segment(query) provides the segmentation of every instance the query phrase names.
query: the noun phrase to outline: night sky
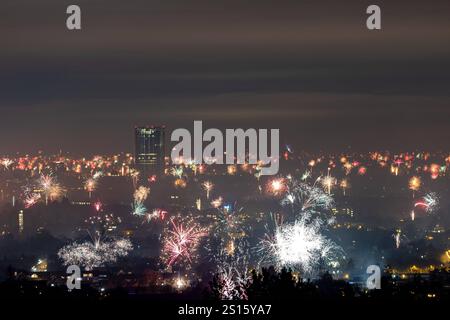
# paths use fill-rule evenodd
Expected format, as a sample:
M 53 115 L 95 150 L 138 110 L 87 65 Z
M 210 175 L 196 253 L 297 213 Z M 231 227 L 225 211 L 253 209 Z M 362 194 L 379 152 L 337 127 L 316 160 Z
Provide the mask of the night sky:
M 204 120 L 204 127 L 235 128 L 239 127 L 281 128 L 282 141 L 304 150 L 338 151 L 351 146 L 354 150 L 391 149 L 450 149 L 450 1 L 274 1 L 225 1 L 75 0 L 1 0 L 0 7 L 0 154 L 60 150 L 84 154 L 133 150 L 133 126 L 144 124 L 166 124 L 169 131 L 178 127 L 192 127 L 192 120 Z M 67 31 L 65 8 L 70 4 L 81 5 L 83 31 Z M 382 31 L 366 30 L 366 6 L 377 3 L 382 9 Z

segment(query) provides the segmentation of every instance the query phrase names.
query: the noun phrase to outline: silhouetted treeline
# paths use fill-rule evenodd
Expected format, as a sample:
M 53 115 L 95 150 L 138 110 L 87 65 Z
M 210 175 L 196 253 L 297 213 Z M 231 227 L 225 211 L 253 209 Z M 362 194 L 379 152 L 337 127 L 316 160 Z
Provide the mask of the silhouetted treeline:
M 407 300 L 420 301 L 450 301 L 450 272 L 444 269 L 436 270 L 428 275 L 409 275 L 406 279 L 386 273 L 382 277 L 380 290 L 368 290 L 364 284 L 334 279 L 327 271 L 316 280 L 298 278 L 291 270 L 283 269 L 278 273 L 272 266 L 270 268 L 263 268 L 260 272 L 252 271 L 251 277 L 237 290 L 241 292 L 245 289 L 245 298 L 250 301 L 260 300 L 277 301 L 302 299 L 307 300 L 360 301 L 391 301 L 396 300 L 403 301 Z M 206 294 L 209 299 L 220 300 L 228 298 L 223 296 L 222 282 L 218 273 L 210 283 L 210 289 Z
M 214 276 L 210 283 L 199 282 L 181 292 L 169 288 L 158 291 L 143 287 L 123 286 L 120 281 L 109 281 L 108 289 L 100 289 L 88 283 L 83 283 L 82 290 L 74 290 L 70 293 L 63 284 L 56 285 L 52 282 L 42 280 L 30 279 L 28 275 L 10 267 L 6 269 L 7 279 L 0 283 L 0 299 L 11 298 L 27 299 L 31 300 L 52 299 L 66 300 L 77 299 L 92 301 L 138 300 L 143 301 L 160 300 L 200 300 L 217 301 L 231 299 L 235 300 L 262 301 L 283 301 L 298 300 L 315 302 L 322 301 L 368 303 L 389 302 L 450 302 L 450 272 L 445 269 L 436 270 L 426 275 L 409 275 L 405 278 L 385 273 L 381 280 L 381 290 L 368 290 L 364 284 L 334 279 L 330 273 L 326 272 L 316 279 L 303 279 L 290 270 L 284 269 L 278 272 L 272 267 L 259 271 L 254 270 L 248 278 L 239 282 L 232 291 L 236 293 L 223 297 L 223 282 L 218 274 Z M 132 281 L 133 275 L 128 275 L 126 281 Z

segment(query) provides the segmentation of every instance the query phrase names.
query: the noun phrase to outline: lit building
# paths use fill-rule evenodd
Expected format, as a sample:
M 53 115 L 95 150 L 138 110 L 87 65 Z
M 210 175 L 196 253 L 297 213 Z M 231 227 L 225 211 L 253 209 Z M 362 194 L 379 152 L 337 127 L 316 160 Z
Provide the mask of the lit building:
M 23 213 L 24 214 L 23 210 L 20 210 L 18 216 L 18 222 L 19 230 L 19 234 L 22 234 L 24 230 L 24 217 Z
M 138 170 L 143 171 L 147 174 L 154 172 L 160 172 L 164 169 L 165 149 L 165 126 L 150 127 L 135 127 L 135 163 L 138 168 Z
M 337 215 L 348 216 L 352 218 L 354 217 L 354 212 L 352 208 L 345 207 L 343 208 L 332 208 L 332 211 L 334 215 Z

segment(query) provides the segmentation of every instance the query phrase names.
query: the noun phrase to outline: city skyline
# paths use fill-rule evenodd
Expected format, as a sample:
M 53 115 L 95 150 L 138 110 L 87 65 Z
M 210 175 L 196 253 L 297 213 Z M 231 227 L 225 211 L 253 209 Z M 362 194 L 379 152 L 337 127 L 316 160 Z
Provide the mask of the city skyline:
M 0 301 L 17 301 L 35 314 L 64 315 L 56 309 L 80 306 L 81 318 L 91 303 L 104 316 L 118 306 L 126 319 L 143 307 L 141 314 L 201 318 L 252 316 L 277 319 L 284 313 L 302 315 L 308 311 L 360 316 L 371 310 L 399 310 L 399 320 L 415 308 L 449 307 L 450 293 L 450 1 L 397 0 L 347 0 L 214 0 L 76 0 L 1 0 L 0 5 L 0 185 Z

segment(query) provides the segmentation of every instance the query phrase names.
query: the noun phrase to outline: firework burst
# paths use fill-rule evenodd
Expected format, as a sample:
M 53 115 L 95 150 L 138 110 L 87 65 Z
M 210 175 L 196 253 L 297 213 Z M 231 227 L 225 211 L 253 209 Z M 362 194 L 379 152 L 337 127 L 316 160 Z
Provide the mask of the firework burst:
M 301 177 L 301 180 L 304 181 L 309 180 L 307 179 L 311 177 L 311 172 L 307 170 L 307 171 L 304 172 Z
M 342 189 L 344 197 L 346 195 L 346 191 L 349 187 L 350 189 L 350 184 L 347 179 L 342 179 L 344 180 L 341 180 L 340 185 L 341 189 Z
M 141 217 L 146 215 L 147 211 L 147 208 L 142 203 L 138 202 L 134 202 L 131 206 L 132 206 L 132 211 L 131 213 L 132 215 Z
M 97 180 L 93 178 L 90 178 L 86 180 L 84 184 L 84 188 L 89 194 L 89 198 L 91 198 L 92 194 L 92 192 L 96 190 L 97 186 Z
M 414 206 L 414 207 L 418 207 L 422 208 L 428 213 L 433 213 L 438 209 L 439 205 L 439 198 L 437 194 L 433 192 L 424 196 L 422 200 L 416 202 Z
M 90 270 L 112 263 L 116 262 L 118 258 L 127 256 L 129 252 L 134 248 L 128 239 L 121 238 L 102 241 L 99 236 L 91 241 L 93 242 L 88 241 L 81 243 L 76 243 L 70 244 L 62 248 L 58 252 L 58 257 L 63 260 L 63 264 L 67 266 L 70 265 L 78 265 Z
M 216 222 L 212 227 L 211 231 L 207 240 L 204 244 L 205 253 L 209 261 L 217 266 L 217 272 L 215 277 L 217 294 L 219 298 L 225 300 L 242 299 L 247 299 L 246 289 L 249 261 L 251 254 L 251 249 L 250 244 L 247 238 L 247 227 L 245 223 L 245 215 L 242 207 L 234 211 L 235 206 L 228 205 L 218 210 L 218 214 L 215 218 Z
M 135 190 L 134 195 L 133 195 L 135 203 L 142 203 L 147 199 L 150 192 L 150 189 L 146 187 L 142 186 L 139 187 L 139 188 Z
M 65 191 L 60 184 L 56 183 L 54 184 L 53 184 L 49 190 L 48 197 L 51 201 L 55 201 L 63 197 Z
M 63 188 L 56 180 L 51 174 L 47 175 L 42 174 L 39 178 L 37 183 L 39 188 L 41 189 L 43 194 L 44 194 L 46 204 L 48 204 L 48 200 L 54 201 L 60 198 L 64 195 L 65 190 Z
M 41 195 L 38 193 L 32 193 L 27 195 L 24 201 L 24 206 L 26 209 L 30 208 L 36 204 L 41 198 Z
M 134 169 L 133 169 L 131 170 L 130 171 L 130 177 L 131 177 L 134 189 L 136 189 L 138 181 L 139 181 L 139 178 L 140 172 Z
M 228 175 L 235 175 L 237 171 L 237 169 L 236 165 L 231 165 L 227 166 L 227 171 Z
M 176 166 L 178 167 L 173 167 L 170 172 L 172 176 L 176 177 L 176 178 L 180 179 L 182 178 L 184 174 L 184 170 L 182 166 Z
M 321 188 L 316 185 L 320 181 L 319 177 L 313 185 L 303 182 L 299 182 L 295 180 L 291 180 L 287 188 L 286 194 L 284 198 L 281 202 L 284 205 L 290 206 L 295 213 L 300 215 L 305 213 L 314 214 L 321 214 L 325 213 L 331 209 L 334 203 L 332 196 L 328 194 Z
M 327 190 L 328 195 L 331 195 L 331 191 L 334 186 L 335 186 L 337 182 L 336 178 L 333 177 L 328 174 L 328 175 L 320 179 L 321 185 L 322 183 L 323 188 Z
M 286 182 L 284 178 L 277 178 L 268 182 L 267 189 L 268 192 L 275 196 L 283 195 L 287 188 Z
M 420 189 L 421 185 L 421 179 L 419 177 L 415 176 L 414 176 L 410 178 L 409 183 L 409 189 L 413 191 L 418 191 Z
M 132 208 L 132 215 L 139 216 L 144 216 L 148 214 L 147 209 L 144 204 L 144 202 L 147 198 L 150 192 L 150 189 L 146 187 L 142 186 L 141 186 L 137 189 L 136 189 L 133 195 L 134 200 L 131 206 Z
M 93 205 L 96 211 L 99 212 L 102 208 L 103 205 L 102 204 L 100 201 L 98 201 L 93 204 Z
M 397 249 L 399 249 L 401 244 L 401 230 L 396 230 L 396 231 L 393 235 L 393 237 L 395 241 L 395 245 Z
M 218 208 L 222 205 L 223 201 L 223 199 L 220 195 L 219 197 L 211 201 L 211 206 L 214 208 Z
M 229 256 L 233 256 L 245 247 L 246 227 L 244 219 L 245 216 L 243 212 L 243 208 L 234 209 L 236 205 L 233 206 L 229 205 L 218 209 L 218 213 L 216 217 L 217 221 L 213 227 L 213 231 L 211 234 L 211 253 L 216 254 L 217 251 L 224 253 Z M 219 248 L 214 251 L 213 247 Z
M 95 180 L 97 180 L 103 176 L 105 174 L 101 171 L 97 171 L 93 176 L 92 178 Z
M 155 209 L 150 213 L 146 213 L 144 222 L 150 223 L 153 220 L 164 220 L 168 213 L 168 212 L 162 209 Z
M 187 184 L 185 180 L 180 178 L 175 180 L 174 185 L 177 188 L 186 188 Z
M 266 236 L 260 243 L 259 250 L 263 255 L 262 263 L 268 262 L 275 265 L 280 269 L 284 267 L 290 268 L 301 271 L 307 274 L 312 274 L 321 263 L 325 263 L 329 265 L 336 260 L 336 254 L 341 249 L 331 241 L 321 234 L 322 224 L 318 219 L 310 221 L 305 215 L 292 224 L 280 225 L 275 228 L 274 234 Z
M 6 158 L 3 158 L 0 162 L 1 166 L 2 164 L 7 171 L 14 162 L 10 159 Z
M 208 200 L 210 196 L 210 193 L 214 187 L 213 183 L 209 181 L 205 181 L 202 185 L 203 188 L 206 192 L 206 196 Z
M 44 175 L 44 174 L 40 176 L 38 183 L 44 191 L 50 189 L 51 187 L 54 183 L 54 178 L 50 175 Z
M 220 266 L 215 279 L 217 286 L 217 291 L 219 299 L 224 300 L 248 300 L 247 290 L 246 289 L 250 280 L 250 278 L 247 273 L 247 270 L 242 271 L 233 264 L 225 264 Z

